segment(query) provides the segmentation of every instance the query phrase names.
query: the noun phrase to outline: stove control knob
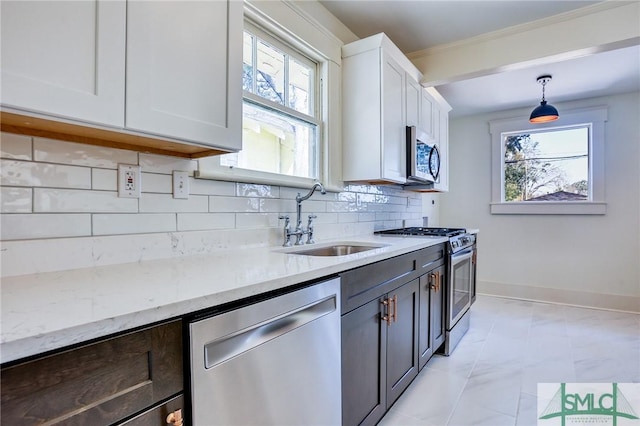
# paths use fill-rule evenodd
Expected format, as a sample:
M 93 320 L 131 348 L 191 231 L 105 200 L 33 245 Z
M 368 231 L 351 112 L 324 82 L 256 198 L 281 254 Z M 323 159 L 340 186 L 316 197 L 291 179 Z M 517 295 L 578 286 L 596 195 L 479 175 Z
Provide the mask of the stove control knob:
M 453 241 L 452 244 L 453 248 L 457 248 L 459 246 L 459 242 L 457 241 Z

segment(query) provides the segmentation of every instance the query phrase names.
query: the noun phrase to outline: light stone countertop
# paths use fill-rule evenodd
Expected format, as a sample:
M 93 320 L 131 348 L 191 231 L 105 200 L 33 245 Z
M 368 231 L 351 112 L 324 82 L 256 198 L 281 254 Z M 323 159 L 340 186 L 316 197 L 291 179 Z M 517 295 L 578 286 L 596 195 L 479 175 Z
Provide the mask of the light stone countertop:
M 70 270 L 6 277 L 1 280 L 1 316 L 0 361 L 3 363 L 160 321 L 177 317 L 239 299 L 320 278 L 447 241 L 445 237 L 398 237 L 367 235 L 347 239 L 353 243 L 385 244 L 385 247 L 345 256 L 331 257 L 302 256 L 283 252 L 293 250 L 280 247 L 256 247 L 245 249 L 221 250 L 215 253 Z M 331 241 L 324 241 L 313 246 L 305 246 L 304 249 L 331 245 Z

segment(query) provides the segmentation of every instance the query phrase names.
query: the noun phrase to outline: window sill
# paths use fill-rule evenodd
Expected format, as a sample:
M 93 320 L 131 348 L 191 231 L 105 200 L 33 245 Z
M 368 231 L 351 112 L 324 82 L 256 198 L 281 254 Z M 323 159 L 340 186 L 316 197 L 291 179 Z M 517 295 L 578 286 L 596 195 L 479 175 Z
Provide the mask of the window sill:
M 199 170 L 195 172 L 195 178 L 202 179 L 219 180 L 281 186 L 297 188 L 310 188 L 317 181 L 311 178 L 307 178 L 255 171 L 245 169 L 220 166 L 213 171 L 210 167 L 206 170 Z M 340 192 L 345 189 L 339 186 L 325 183 L 324 186 L 327 191 L 332 192 Z
M 516 214 L 539 215 L 602 215 L 606 214 L 606 203 L 602 202 L 536 202 L 533 201 L 529 202 L 519 202 L 497 203 L 490 203 L 491 214 Z

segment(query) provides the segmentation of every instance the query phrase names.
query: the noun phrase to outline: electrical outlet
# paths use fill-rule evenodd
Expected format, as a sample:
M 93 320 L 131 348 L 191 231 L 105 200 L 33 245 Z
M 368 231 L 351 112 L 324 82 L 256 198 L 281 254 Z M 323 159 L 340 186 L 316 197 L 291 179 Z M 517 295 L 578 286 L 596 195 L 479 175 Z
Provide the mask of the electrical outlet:
M 141 190 L 141 166 L 137 165 L 118 164 L 118 197 L 131 198 L 140 198 Z
M 189 181 L 188 172 L 182 171 L 173 171 L 173 198 L 180 199 L 189 199 Z

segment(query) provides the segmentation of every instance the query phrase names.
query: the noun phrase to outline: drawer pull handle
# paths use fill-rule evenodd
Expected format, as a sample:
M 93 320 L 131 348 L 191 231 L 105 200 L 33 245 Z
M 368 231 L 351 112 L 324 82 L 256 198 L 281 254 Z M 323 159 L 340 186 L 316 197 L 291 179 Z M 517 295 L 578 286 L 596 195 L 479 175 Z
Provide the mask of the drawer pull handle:
M 183 426 L 182 410 L 180 409 L 179 409 L 169 414 L 166 419 L 166 423 L 171 424 L 175 426 Z

